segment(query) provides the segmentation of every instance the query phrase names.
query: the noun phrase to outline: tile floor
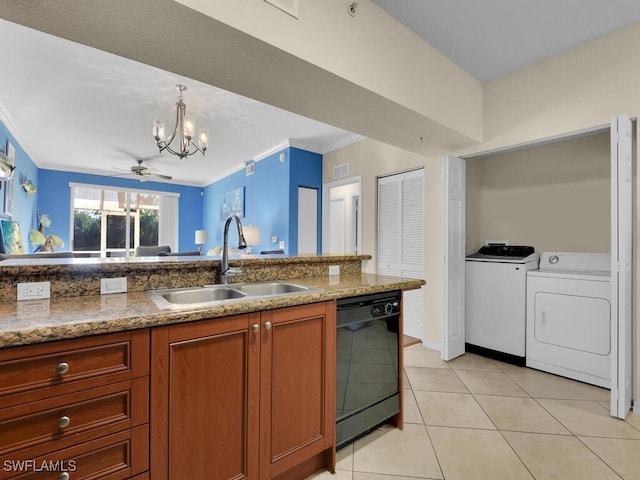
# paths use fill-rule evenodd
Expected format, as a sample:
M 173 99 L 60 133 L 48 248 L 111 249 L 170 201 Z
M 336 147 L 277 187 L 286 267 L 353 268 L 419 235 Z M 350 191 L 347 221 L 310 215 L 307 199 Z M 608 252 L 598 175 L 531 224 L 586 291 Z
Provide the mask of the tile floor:
M 439 353 L 419 345 L 405 348 L 405 428 L 400 430 L 384 426 L 339 451 L 336 474 L 320 473 L 309 478 L 316 480 L 417 480 L 434 479 L 457 480 L 577 480 L 640 479 L 640 415 L 630 414 L 625 421 L 609 417 L 609 391 L 604 389 L 533 370 L 518 367 L 468 353 L 450 362 L 441 361 Z

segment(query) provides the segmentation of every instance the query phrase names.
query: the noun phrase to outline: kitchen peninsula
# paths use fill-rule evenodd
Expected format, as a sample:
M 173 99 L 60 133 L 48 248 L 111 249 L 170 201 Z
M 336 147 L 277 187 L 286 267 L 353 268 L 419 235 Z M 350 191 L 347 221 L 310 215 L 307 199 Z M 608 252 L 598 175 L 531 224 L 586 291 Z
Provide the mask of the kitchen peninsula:
M 149 479 L 204 478 L 299 479 L 318 469 L 335 467 L 335 320 L 337 300 L 365 294 L 421 288 L 425 281 L 363 274 L 360 265 L 371 257 L 332 255 L 233 259 L 230 263 L 244 272 L 232 282 L 287 280 L 318 289 L 302 294 L 265 297 L 249 301 L 228 301 L 200 308 L 160 309 L 149 299 L 146 290 L 186 287 L 218 283 L 220 261 L 214 257 L 157 258 L 107 261 L 102 259 L 10 260 L 0 263 L 0 411 L 0 420 L 8 434 L 0 445 L 2 458 L 60 460 L 63 468 L 73 459 L 78 472 L 65 471 L 69 478 L 122 478 Z M 51 281 L 51 300 L 16 302 L 15 283 L 27 281 Z M 128 278 L 128 293 L 99 295 L 100 278 L 124 277 Z M 329 266 L 340 265 L 340 275 L 328 275 Z M 0 472 L 0 478 L 11 478 L 21 472 Z

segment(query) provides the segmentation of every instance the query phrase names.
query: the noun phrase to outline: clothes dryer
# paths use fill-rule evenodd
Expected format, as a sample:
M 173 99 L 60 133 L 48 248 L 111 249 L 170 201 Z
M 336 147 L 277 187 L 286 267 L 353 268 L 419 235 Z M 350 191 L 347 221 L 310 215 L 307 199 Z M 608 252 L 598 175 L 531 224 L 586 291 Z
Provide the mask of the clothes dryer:
M 540 258 L 540 269 L 527 272 L 527 321 L 526 366 L 610 389 L 611 360 L 610 254 L 559 252 L 544 252 Z

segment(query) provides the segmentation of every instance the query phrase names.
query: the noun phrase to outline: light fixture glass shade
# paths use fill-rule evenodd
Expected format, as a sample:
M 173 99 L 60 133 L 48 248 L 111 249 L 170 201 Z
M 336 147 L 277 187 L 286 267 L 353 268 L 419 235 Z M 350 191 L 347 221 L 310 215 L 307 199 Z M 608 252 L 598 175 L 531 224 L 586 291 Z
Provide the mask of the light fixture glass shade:
M 243 232 L 245 240 L 248 245 L 260 245 L 260 231 L 259 227 L 251 226 L 243 226 Z
M 164 141 L 165 139 L 165 126 L 164 122 L 157 119 L 154 120 L 153 132 L 154 138 L 159 141 Z
M 193 137 L 195 129 L 195 120 L 194 118 L 190 116 L 186 116 L 184 122 L 183 131 L 184 129 L 184 136 L 188 139 L 194 138 Z
M 205 151 L 208 147 L 208 131 L 204 129 L 200 129 L 199 134 L 199 146 L 202 151 Z
M 195 233 L 195 244 L 199 245 L 206 244 L 208 241 L 208 235 L 206 230 L 196 230 Z

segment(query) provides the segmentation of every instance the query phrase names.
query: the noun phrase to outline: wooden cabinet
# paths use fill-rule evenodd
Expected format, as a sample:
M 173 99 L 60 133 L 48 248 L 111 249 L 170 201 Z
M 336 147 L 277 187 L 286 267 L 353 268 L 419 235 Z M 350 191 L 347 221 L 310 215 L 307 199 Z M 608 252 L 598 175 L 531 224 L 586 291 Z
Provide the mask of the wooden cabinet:
M 23 479 L 124 479 L 148 471 L 149 330 L 127 332 L 0 350 L 0 457 L 4 462 L 0 474 L 0 479 L 18 478 Z
M 310 473 L 324 465 L 333 471 L 335 464 L 334 452 L 335 438 L 335 302 L 329 302 L 264 312 L 261 318 L 263 327 L 260 356 L 261 387 L 260 448 L 261 454 L 260 479 L 274 479 L 292 469 L 308 468 Z M 302 478 L 300 473 L 291 474 L 292 478 Z
M 208 320 L 154 329 L 152 333 L 151 399 L 151 480 L 177 480 L 189 478 L 226 479 L 299 479 L 323 466 L 333 470 L 335 462 L 334 440 L 335 422 L 335 302 L 326 302 L 259 313 Z

